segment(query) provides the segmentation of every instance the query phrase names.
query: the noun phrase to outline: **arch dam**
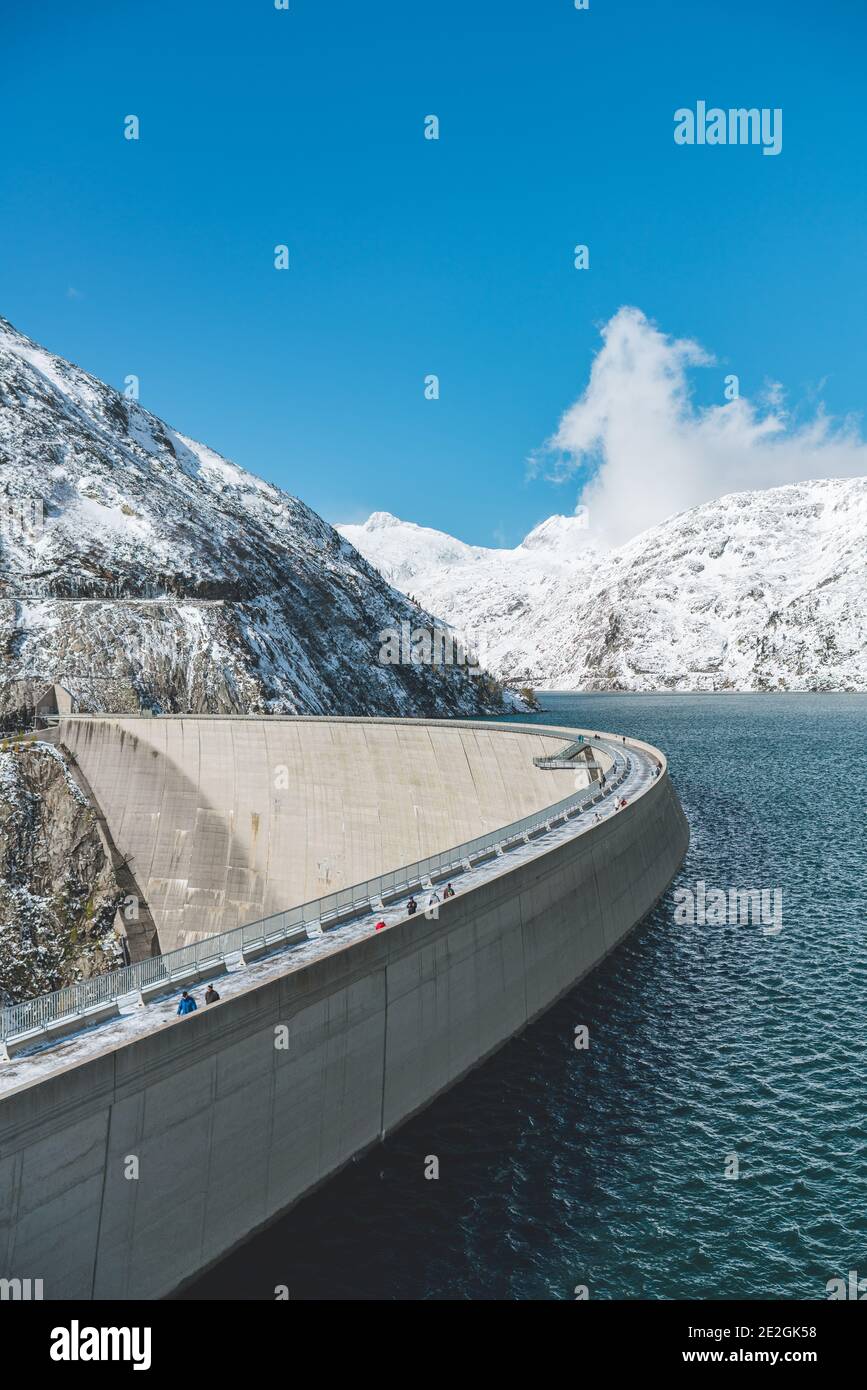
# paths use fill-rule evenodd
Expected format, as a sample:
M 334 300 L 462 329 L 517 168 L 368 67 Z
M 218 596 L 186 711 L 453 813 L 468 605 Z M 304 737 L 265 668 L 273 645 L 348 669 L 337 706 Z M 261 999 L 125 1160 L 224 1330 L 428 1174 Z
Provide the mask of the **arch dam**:
M 0 1074 L 0 1275 L 12 1290 L 41 1279 L 46 1299 L 157 1299 L 184 1285 L 431 1101 L 548 1007 L 601 960 L 654 906 L 681 866 L 689 831 L 661 751 L 624 736 L 516 723 L 307 717 L 70 716 L 60 718 L 57 735 L 97 808 L 109 846 L 127 867 L 162 954 L 146 954 L 138 936 L 139 963 L 53 996 L 3 1010 Z M 180 988 L 197 994 L 198 1011 L 177 1017 Z M 204 1006 L 202 985 L 216 980 L 221 1002 Z

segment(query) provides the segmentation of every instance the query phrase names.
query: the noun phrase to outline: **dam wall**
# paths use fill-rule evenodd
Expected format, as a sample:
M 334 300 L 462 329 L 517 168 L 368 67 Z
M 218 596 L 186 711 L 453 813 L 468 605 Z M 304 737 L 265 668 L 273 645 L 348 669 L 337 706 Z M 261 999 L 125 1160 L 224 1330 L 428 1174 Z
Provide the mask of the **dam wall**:
M 59 741 L 75 759 L 103 813 L 115 845 L 129 863 L 154 921 L 163 953 L 237 927 L 416 861 L 518 820 L 570 794 L 578 784 L 575 771 L 541 770 L 531 761 L 562 749 L 564 738 L 530 728 L 443 721 L 272 717 L 72 717 L 60 721 Z
M 503 871 L 443 904 L 437 921 L 416 917 L 244 989 L 235 996 L 29 1085 L 25 1083 L 0 1098 L 0 1266 L 5 1277 L 43 1278 L 46 1299 L 149 1299 L 165 1295 L 192 1278 L 425 1105 L 524 1026 L 603 958 L 654 905 L 680 867 L 689 830 L 666 770 L 617 814 Z M 138 1161 L 138 1177 L 128 1178 L 131 1157 Z

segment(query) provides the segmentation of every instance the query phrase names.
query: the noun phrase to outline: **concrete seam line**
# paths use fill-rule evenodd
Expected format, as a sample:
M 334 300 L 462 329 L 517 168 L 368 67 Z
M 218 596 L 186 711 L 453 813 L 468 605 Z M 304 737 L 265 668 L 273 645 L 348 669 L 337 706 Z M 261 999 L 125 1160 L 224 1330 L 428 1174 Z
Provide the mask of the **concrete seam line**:
M 18 1226 L 21 1194 L 23 1190 L 23 1171 L 26 1149 L 22 1147 L 11 1155 L 13 1168 L 13 1181 L 12 1208 L 7 1233 L 7 1242 L 6 1267 L 11 1267 L 14 1251 L 14 1234 Z
M 522 954 L 522 987 L 524 1003 L 523 1014 L 525 1025 L 528 1018 L 528 1012 L 529 1006 L 527 992 L 527 970 L 525 933 L 526 929 L 523 904 L 523 894 L 518 892 L 518 910 L 520 926 L 520 934 Z
M 109 1163 L 111 1127 L 114 1105 L 113 1100 L 107 1105 L 105 1125 L 105 1136 L 102 1177 L 97 1225 L 95 1237 L 94 1253 L 91 1282 L 90 1301 L 94 1300 L 98 1273 L 103 1213 L 105 1203 L 106 1187 Z M 116 1057 L 113 1061 L 116 1070 Z
M 217 1078 L 219 1059 L 219 1053 L 212 1053 L 210 1058 L 211 1068 L 210 1080 L 211 1096 L 211 1103 L 208 1108 L 208 1124 L 207 1167 L 202 1205 L 199 1241 L 199 1252 L 201 1261 L 204 1251 L 207 1228 L 208 1206 L 207 1195 L 210 1189 L 214 1147 L 214 1132 L 217 1107 L 216 1101 L 217 1095 Z
M 267 1194 L 271 1191 L 276 1100 L 278 1056 L 275 1038 L 272 1034 L 271 1059 L 271 1064 L 269 1069 L 267 1147 L 267 1157 L 265 1167 L 265 1195 L 264 1200 L 267 1207 Z
M 389 954 L 387 950 L 383 970 L 384 986 L 383 1009 L 383 1034 L 382 1067 L 381 1101 L 380 1110 L 380 1139 L 385 1139 L 385 1116 L 388 1036 L 389 1020 L 389 983 L 388 979 L 389 967 Z

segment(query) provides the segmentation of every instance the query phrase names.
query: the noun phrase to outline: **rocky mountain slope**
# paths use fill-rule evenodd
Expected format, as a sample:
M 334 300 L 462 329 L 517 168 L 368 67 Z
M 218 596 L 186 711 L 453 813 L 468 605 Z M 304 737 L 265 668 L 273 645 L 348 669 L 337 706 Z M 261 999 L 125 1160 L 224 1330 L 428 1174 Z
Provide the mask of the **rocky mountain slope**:
M 307 506 L 169 427 L 135 402 L 29 340 L 0 318 L 0 717 L 20 718 L 47 680 L 67 686 L 82 709 L 231 712 L 466 714 L 499 707 L 496 692 L 456 669 L 379 664 L 381 630 L 427 618 L 387 584 L 349 544 Z M 34 506 L 41 508 L 45 524 L 29 527 L 19 521 Z
M 363 526 L 343 526 L 338 529 L 392 581 L 460 629 L 473 629 L 479 634 L 482 659 L 495 673 L 549 689 L 680 691 L 867 690 L 867 478 L 823 480 L 726 496 L 671 518 L 612 551 L 598 552 L 579 518 L 550 518 L 511 551 L 467 546 L 446 535 L 376 512 Z
M 60 752 L 45 742 L 14 747 L 5 742 L 0 745 L 0 1002 L 17 1002 L 124 964 L 123 950 L 114 931 L 115 914 L 123 895 L 100 837 L 95 812 L 71 776 Z

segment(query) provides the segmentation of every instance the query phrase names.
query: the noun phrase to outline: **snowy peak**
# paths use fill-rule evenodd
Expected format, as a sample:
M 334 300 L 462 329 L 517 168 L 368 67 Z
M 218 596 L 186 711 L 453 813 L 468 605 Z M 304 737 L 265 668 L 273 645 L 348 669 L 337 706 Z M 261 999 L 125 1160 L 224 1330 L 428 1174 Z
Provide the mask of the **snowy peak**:
M 387 512 L 374 512 L 363 525 L 339 525 L 337 531 L 374 565 L 389 581 L 407 592 L 412 592 L 411 581 L 417 574 L 425 574 L 432 566 L 443 571 L 476 564 L 488 553 L 483 547 L 473 547 L 443 532 L 401 520 Z
M 539 524 L 525 536 L 519 548 L 525 551 L 540 551 L 568 556 L 587 551 L 593 548 L 589 538 L 587 517 L 583 515 L 554 515 Z
M 496 674 L 553 689 L 624 690 L 867 690 L 867 478 L 818 480 L 761 491 L 731 494 L 677 515 L 609 552 L 596 552 L 581 517 L 554 516 L 535 528 L 515 550 L 485 550 L 415 527 L 412 591 L 417 599 L 456 627 L 473 631 Z M 404 588 L 402 565 L 395 560 L 410 533 L 403 522 L 371 546 L 360 527 L 354 544 Z M 450 563 L 449 545 L 460 546 L 461 564 Z

